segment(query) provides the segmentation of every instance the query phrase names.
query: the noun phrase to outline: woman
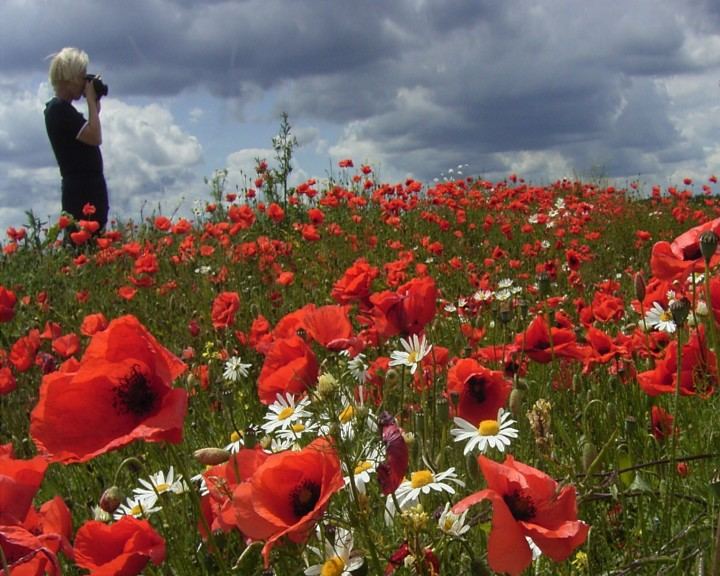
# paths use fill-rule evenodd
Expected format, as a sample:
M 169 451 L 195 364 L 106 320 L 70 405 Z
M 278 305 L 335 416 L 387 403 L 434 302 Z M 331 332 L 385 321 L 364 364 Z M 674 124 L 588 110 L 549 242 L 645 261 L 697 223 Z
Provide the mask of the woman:
M 102 134 L 100 119 L 100 103 L 93 82 L 87 79 L 88 54 L 78 49 L 66 47 L 52 57 L 49 70 L 49 78 L 56 95 L 47 103 L 44 113 L 47 132 L 62 176 L 62 210 L 77 219 L 94 220 L 100 223 L 100 230 L 106 225 L 109 206 L 101 152 Z M 71 103 L 84 95 L 86 100 L 88 116 L 87 120 Z

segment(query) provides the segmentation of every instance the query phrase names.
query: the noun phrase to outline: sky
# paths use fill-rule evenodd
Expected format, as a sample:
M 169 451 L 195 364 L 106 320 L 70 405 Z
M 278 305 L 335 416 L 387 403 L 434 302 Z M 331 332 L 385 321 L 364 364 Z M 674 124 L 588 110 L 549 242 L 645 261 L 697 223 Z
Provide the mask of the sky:
M 226 191 L 244 187 L 252 177 L 256 158 L 274 159 L 270 140 L 279 130 L 281 112 L 286 112 L 299 145 L 293 160 L 292 183 L 338 174 L 337 161 L 347 158 L 373 166 L 377 180 L 394 183 L 412 177 L 430 185 L 437 179 L 468 175 L 498 180 L 514 173 L 538 185 L 564 178 L 608 177 L 621 183 L 670 186 L 692 177 L 698 187 L 720 170 L 720 4 L 714 0 L 503 0 L 43 0 L 1 0 L 0 5 L 0 229 L 26 224 L 28 209 L 43 221 L 55 222 L 60 210 L 60 177 L 45 131 L 42 110 L 53 94 L 47 78 L 48 56 L 66 46 L 78 46 L 90 55 L 89 73 L 101 73 L 110 93 L 102 100 L 103 152 L 113 218 L 138 220 L 153 214 L 186 215 L 210 198 L 208 182 L 218 169 L 227 169 Z M 74 103 L 87 116 L 83 100 Z

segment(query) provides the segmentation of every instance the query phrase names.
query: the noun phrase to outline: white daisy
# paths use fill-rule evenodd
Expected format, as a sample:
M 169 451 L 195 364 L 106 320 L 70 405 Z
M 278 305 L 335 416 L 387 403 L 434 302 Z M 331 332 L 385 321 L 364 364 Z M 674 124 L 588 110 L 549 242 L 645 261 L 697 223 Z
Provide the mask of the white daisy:
M 446 503 L 445 507 L 438 520 L 438 526 L 442 532 L 450 536 L 458 537 L 469 531 L 470 527 L 469 525 L 465 523 L 468 510 L 466 510 L 459 515 L 452 512 L 450 508 L 450 503 Z
M 152 474 L 147 481 L 141 478 L 139 481 L 142 486 L 134 489 L 133 493 L 137 499 L 149 499 L 154 496 L 157 497 L 169 492 L 180 494 L 190 490 L 180 474 L 175 479 L 174 467 L 170 466 L 167 475 L 162 471 Z
M 246 378 L 252 365 L 242 362 L 240 357 L 235 356 L 231 357 L 225 362 L 224 367 L 223 378 L 230 382 L 238 382 L 242 376 L 242 378 Z
M 118 520 L 127 515 L 137 518 L 145 518 L 156 512 L 160 511 L 162 508 L 157 505 L 157 497 L 153 492 L 153 495 L 144 497 L 129 497 L 124 504 L 121 504 L 113 514 L 113 519 Z
M 656 300 L 651 309 L 646 312 L 644 319 L 646 325 L 651 328 L 671 334 L 676 331 L 677 327 L 669 310 L 666 311 Z
M 513 286 L 513 280 L 508 278 L 504 278 L 499 281 L 497 285 L 498 290 L 499 289 L 508 289 Z
M 296 403 L 294 395 L 287 393 L 283 396 L 279 392 L 276 396 L 276 401 L 269 406 L 267 414 L 263 417 L 266 422 L 260 426 L 264 431 L 269 434 L 278 429 L 289 429 L 295 424 L 301 423 L 301 419 L 310 417 L 311 413 L 304 409 L 310 404 L 309 398 L 305 397 Z
M 458 427 L 450 431 L 456 442 L 467 442 L 463 452 L 466 456 L 478 448 L 481 453 L 486 453 L 489 448 L 497 448 L 500 452 L 504 452 L 506 446 L 511 445 L 511 439 L 518 438 L 518 430 L 513 427 L 515 421 L 511 419 L 511 413 L 499 408 L 497 420 L 483 420 L 477 426 L 457 416 L 453 420 Z
M 282 442 L 288 442 L 292 444 L 300 439 L 303 435 L 311 435 L 314 437 L 320 436 L 320 426 L 316 423 L 309 421 L 302 422 L 298 421 L 288 427 L 275 430 L 274 433 L 274 438 Z
M 474 301 L 481 302 L 488 302 L 492 300 L 495 295 L 493 291 L 480 289 L 475 292 L 472 297 Z
M 348 371 L 358 383 L 362 385 L 366 383 L 368 376 L 368 366 L 365 361 L 365 355 L 359 352 L 356 356 L 347 362 Z
M 418 338 L 417 334 L 413 334 L 408 340 L 401 338 L 400 341 L 404 351 L 393 351 L 390 358 L 389 366 L 406 366 L 410 368 L 410 373 L 414 375 L 418 366 L 422 360 L 432 349 L 432 345 L 428 346 L 424 336 Z
M 368 452 L 362 456 L 354 467 L 352 479 L 349 474 L 344 476 L 345 486 L 349 486 L 350 482 L 353 481 L 357 490 L 362 494 L 366 494 L 366 488 L 371 481 L 371 474 L 375 474 L 378 464 L 382 460 L 379 448 L 375 447 L 368 450 Z M 344 472 L 347 474 L 347 469 L 343 467 Z
M 449 494 L 455 494 L 455 490 L 451 483 L 464 487 L 464 482 L 458 479 L 453 466 L 447 470 L 436 474 L 431 471 L 426 469 L 412 472 L 409 479 L 404 480 L 397 489 L 395 493 L 399 506 L 403 510 L 410 506 L 417 504 L 420 494 L 427 494 L 432 491 L 439 492 L 445 492 Z
M 352 576 L 352 573 L 363 565 L 364 560 L 362 556 L 357 553 L 353 553 L 353 537 L 350 531 L 341 527 L 336 527 L 334 539 L 332 543 L 327 540 L 324 543 L 324 553 L 314 547 L 307 547 L 324 561 L 307 568 L 304 573 L 307 576 Z

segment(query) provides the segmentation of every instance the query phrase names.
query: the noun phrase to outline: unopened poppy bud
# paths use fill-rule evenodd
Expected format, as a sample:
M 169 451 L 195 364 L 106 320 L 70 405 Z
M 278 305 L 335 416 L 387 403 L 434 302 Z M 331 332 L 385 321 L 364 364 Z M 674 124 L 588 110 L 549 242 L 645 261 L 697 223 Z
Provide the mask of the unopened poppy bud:
M 193 456 L 199 463 L 207 466 L 211 466 L 223 463 L 229 460 L 231 453 L 227 450 L 219 448 L 208 447 L 206 448 L 202 448 L 194 451 Z
M 673 320 L 678 327 L 683 326 L 688 316 L 690 309 L 690 301 L 685 297 L 672 301 L 669 307 Z
M 399 376 L 397 371 L 393 368 L 389 368 L 385 375 L 385 383 L 390 386 L 395 385 L 399 380 Z
M 99 505 L 102 510 L 110 514 L 114 512 L 120 505 L 122 501 L 122 494 L 120 490 L 117 486 L 112 486 L 104 491 L 100 498 Z
M 710 230 L 702 233 L 700 236 L 700 251 L 706 263 L 708 263 L 716 251 L 718 244 L 718 236 L 714 231 Z
M 596 448 L 594 444 L 590 441 L 586 441 L 583 445 L 582 458 L 582 462 L 584 471 L 588 472 L 593 463 L 597 457 L 598 453 Z
M 549 295 L 550 291 L 550 279 L 549 275 L 545 272 L 540 272 L 537 277 L 537 285 L 540 296 L 543 299 Z
M 254 448 L 257 443 L 258 439 L 258 430 L 251 426 L 250 426 L 245 429 L 243 436 L 243 443 L 245 447 L 250 449 Z
M 436 416 L 439 422 L 448 422 L 449 418 L 449 407 L 448 402 L 446 398 L 440 398 L 436 403 Z
M 521 415 L 522 411 L 524 396 L 524 391 L 518 388 L 513 388 L 510 394 L 509 401 L 509 407 L 511 412 L 515 417 L 519 417 Z
M 646 283 L 642 272 L 637 272 L 634 276 L 634 288 L 636 299 L 643 303 L 646 295 Z

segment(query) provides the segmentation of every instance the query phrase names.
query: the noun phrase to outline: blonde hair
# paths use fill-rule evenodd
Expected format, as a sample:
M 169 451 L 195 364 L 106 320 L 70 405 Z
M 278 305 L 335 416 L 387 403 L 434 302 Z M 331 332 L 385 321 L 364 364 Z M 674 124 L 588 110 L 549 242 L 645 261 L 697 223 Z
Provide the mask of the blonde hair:
M 86 52 L 79 49 L 71 47 L 65 47 L 57 53 L 50 56 L 52 58 L 49 69 L 49 79 L 53 87 L 57 89 L 60 84 L 73 81 L 85 74 L 89 63 L 89 58 Z

